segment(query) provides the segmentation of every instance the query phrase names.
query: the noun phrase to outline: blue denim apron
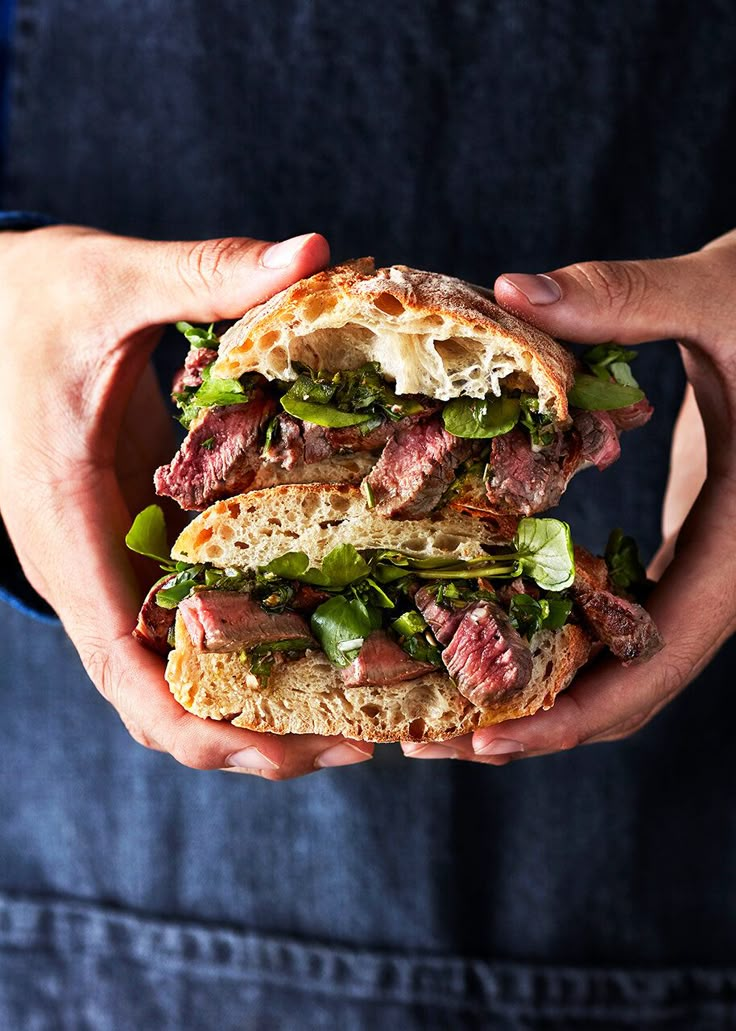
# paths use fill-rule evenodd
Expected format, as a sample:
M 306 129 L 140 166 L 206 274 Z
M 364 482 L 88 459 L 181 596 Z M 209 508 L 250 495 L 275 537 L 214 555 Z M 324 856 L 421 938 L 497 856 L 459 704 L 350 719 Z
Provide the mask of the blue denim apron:
M 736 765 L 732 646 L 644 731 L 629 741 L 494 769 L 455 763 L 404 761 L 395 746 L 380 747 L 374 762 L 282 784 L 190 770 L 135 745 L 87 680 L 59 625 L 1 601 L 0 850 L 0 1027 L 11 1029 L 259 1029 L 326 1028 L 679 1029 L 736 1027 Z M 580 258 L 678 254 L 733 225 L 736 16 L 730 4 L 694 0 L 669 8 L 649 0 L 612 5 L 485 3 L 244 2 L 20 0 L 16 24 L 5 205 L 140 235 L 195 238 L 233 232 L 274 239 L 317 228 L 331 238 L 336 258 L 365 253 L 489 282 L 502 269 L 540 271 Z M 624 458 L 601 478 L 592 470 L 574 483 L 562 509 L 581 540 L 600 549 L 612 524 L 637 533 L 648 554 L 656 548 L 669 436 L 684 381 L 674 347 L 662 343 L 643 349 L 637 371 L 657 406 L 656 420 L 624 445 Z

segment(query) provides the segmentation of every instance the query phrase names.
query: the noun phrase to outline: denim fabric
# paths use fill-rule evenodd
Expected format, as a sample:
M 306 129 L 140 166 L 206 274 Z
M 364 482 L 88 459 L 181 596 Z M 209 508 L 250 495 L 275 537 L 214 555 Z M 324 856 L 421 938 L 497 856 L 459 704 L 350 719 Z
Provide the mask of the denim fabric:
M 6 605 L 1 614 L 0 887 L 9 903 L 0 921 L 0 1014 L 10 1026 L 102 1027 L 179 1026 L 325 1027 L 714 1028 L 732 1024 L 736 952 L 736 846 L 733 647 L 633 740 L 497 769 L 403 760 L 395 747 L 379 747 L 374 762 L 279 785 L 217 773 L 196 774 L 134 745 L 86 679 L 60 627 L 38 623 Z M 541 271 L 576 259 L 678 253 L 698 246 L 733 222 L 736 11 L 726 2 L 689 0 L 673 9 L 652 0 L 612 5 L 412 2 L 330 4 L 323 0 L 122 5 L 116 0 L 19 0 L 6 204 L 125 232 L 194 238 L 233 232 L 273 239 L 316 228 L 331 237 L 336 258 L 359 254 L 446 270 L 486 284 L 501 269 Z M 603 475 L 591 470 L 574 482 L 561 509 L 582 541 L 600 549 L 611 524 L 638 534 L 648 555 L 656 548 L 669 438 L 684 379 L 672 344 L 644 347 L 636 369 L 658 408 L 654 421 L 624 444 L 624 458 Z
M 11 36 L 14 4 L 14 0 L 0 0 L 0 204 L 1 202 L 2 178 L 4 169 L 8 106 L 7 83 L 10 56 Z

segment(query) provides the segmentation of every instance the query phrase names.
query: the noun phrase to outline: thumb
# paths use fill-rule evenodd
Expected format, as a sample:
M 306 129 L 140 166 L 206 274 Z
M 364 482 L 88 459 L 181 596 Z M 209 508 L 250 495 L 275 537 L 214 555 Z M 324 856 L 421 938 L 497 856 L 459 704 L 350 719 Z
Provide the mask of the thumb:
M 135 298 L 135 330 L 149 325 L 185 320 L 209 322 L 240 317 L 244 312 L 300 279 L 325 267 L 329 261 L 329 245 L 322 235 L 311 233 L 274 243 L 236 237 L 190 242 L 161 242 L 120 237 L 104 237 L 104 246 L 112 249 L 113 266 L 122 275 L 128 297 Z
M 711 264 L 703 252 L 669 259 L 613 262 L 595 261 L 574 264 L 547 274 L 508 273 L 500 276 L 494 286 L 497 303 L 551 334 L 574 342 L 634 344 L 649 340 L 672 338 L 694 340 L 698 338 L 705 299 L 713 288 Z

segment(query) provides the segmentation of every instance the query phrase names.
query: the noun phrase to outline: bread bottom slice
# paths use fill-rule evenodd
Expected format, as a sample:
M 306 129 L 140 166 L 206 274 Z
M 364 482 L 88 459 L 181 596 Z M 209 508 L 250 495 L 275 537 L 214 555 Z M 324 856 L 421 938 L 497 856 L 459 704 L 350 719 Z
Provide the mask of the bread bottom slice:
M 201 717 L 230 721 L 237 727 L 278 734 L 343 735 L 352 739 L 379 742 L 445 740 L 485 726 L 534 713 L 541 708 L 551 707 L 557 694 L 566 687 L 590 654 L 590 640 L 581 627 L 570 624 L 557 631 L 542 631 L 532 637 L 533 670 L 529 684 L 512 698 L 488 707 L 478 707 L 462 696 L 446 673 L 432 673 L 410 681 L 382 686 L 346 687 L 337 668 L 333 666 L 322 652 L 314 651 L 304 657 L 275 666 L 264 685 L 250 671 L 248 661 L 232 653 L 208 653 L 195 650 L 181 616 L 177 613 L 176 646 L 169 656 L 166 677 L 175 698 L 184 708 Z

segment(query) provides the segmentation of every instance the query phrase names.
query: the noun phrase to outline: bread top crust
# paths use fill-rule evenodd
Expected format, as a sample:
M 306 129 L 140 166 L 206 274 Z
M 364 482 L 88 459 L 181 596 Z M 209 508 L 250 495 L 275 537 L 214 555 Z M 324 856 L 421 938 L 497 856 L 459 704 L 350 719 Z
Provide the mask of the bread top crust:
M 389 520 L 368 509 L 359 488 L 346 484 L 286 484 L 244 494 L 218 502 L 194 519 L 179 536 L 172 550 L 173 559 L 193 563 L 208 562 L 220 568 L 255 569 L 288 552 L 305 552 L 313 566 L 320 566 L 326 554 L 339 544 L 350 543 L 359 549 L 383 548 L 400 551 L 417 558 L 437 556 L 458 559 L 483 557 L 483 545 L 503 543 L 498 532 L 491 524 L 464 514 L 449 511 L 419 520 Z
M 424 394 L 442 401 L 459 396 L 481 397 L 501 391 L 501 386 L 537 392 L 541 410 L 563 425 L 568 421 L 567 392 L 574 383 L 575 357 L 548 335 L 518 319 L 494 303 L 492 292 L 446 275 L 399 265 L 376 270 L 373 258 L 362 258 L 335 266 L 300 281 L 250 311 L 224 334 L 212 372 L 213 377 L 232 378 L 257 371 L 269 379 L 294 380 L 294 361 L 331 371 L 356 368 L 368 361 L 377 361 L 399 394 Z

